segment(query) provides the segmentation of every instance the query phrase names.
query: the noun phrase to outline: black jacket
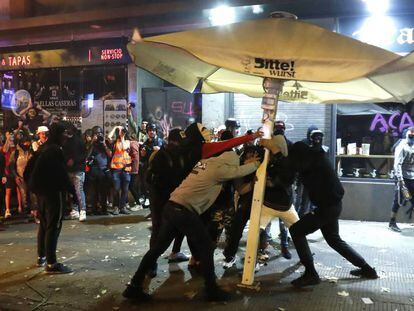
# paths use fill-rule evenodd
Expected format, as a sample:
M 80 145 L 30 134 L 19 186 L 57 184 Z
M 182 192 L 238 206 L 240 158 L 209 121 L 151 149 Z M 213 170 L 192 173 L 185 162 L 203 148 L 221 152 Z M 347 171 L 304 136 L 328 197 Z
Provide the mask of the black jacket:
M 329 210 L 333 206 L 337 206 L 341 201 L 344 194 L 344 190 L 335 172 L 325 154 L 323 151 L 317 151 L 313 150 L 303 142 L 296 142 L 289 150 L 289 160 L 292 171 L 298 172 L 300 180 L 308 191 L 311 202 L 318 208 L 319 212 L 325 213 L 338 212 Z
M 65 159 L 65 163 L 71 159 L 73 160 L 73 165 L 68 168 L 68 172 L 85 172 L 86 154 L 86 147 L 82 140 L 79 136 L 74 135 L 68 139 L 63 147 L 63 152 Z
M 40 195 L 47 195 L 54 192 L 65 191 L 75 194 L 75 190 L 69 178 L 63 153 L 59 145 L 46 143 L 38 151 L 33 158 L 35 163 L 28 165 L 32 170 L 29 175 L 29 189 L 33 192 Z
M 149 164 L 147 174 L 147 181 L 156 193 L 166 199 L 168 199 L 172 191 L 174 191 L 179 185 L 185 177 L 185 159 L 182 155 L 181 148 L 169 145 L 162 147 L 155 155 Z
M 267 207 L 273 208 L 277 210 L 285 211 L 289 209 L 293 201 L 292 194 L 292 186 L 294 179 L 294 172 L 290 169 L 289 160 L 288 158 L 279 154 L 271 156 L 267 169 L 267 184 L 265 192 L 264 203 Z

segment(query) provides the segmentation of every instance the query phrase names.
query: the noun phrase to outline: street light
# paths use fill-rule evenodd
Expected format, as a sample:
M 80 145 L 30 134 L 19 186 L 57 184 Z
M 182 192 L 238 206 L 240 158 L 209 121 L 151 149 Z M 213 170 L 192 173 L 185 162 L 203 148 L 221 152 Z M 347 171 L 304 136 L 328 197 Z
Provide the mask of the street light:
M 372 15 L 383 15 L 388 11 L 389 5 L 389 0 L 364 0 L 362 1 L 366 3 L 367 8 L 371 14 Z
M 235 22 L 236 18 L 235 9 L 231 7 L 225 5 L 221 5 L 211 10 L 209 17 L 210 22 L 212 26 L 216 26 L 230 24 Z

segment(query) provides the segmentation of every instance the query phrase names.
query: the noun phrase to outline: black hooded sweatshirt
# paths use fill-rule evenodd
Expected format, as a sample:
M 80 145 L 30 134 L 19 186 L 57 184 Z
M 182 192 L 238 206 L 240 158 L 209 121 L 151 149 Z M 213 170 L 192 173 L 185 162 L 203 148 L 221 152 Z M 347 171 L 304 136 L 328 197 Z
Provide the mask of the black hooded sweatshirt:
M 325 214 L 336 214 L 340 211 L 331 208 L 337 206 L 341 201 L 344 194 L 344 190 L 336 174 L 329 161 L 326 157 L 324 152 L 313 150 L 303 142 L 296 142 L 289 150 L 289 160 L 292 170 L 298 172 L 300 180 L 308 191 L 311 202 L 318 207 L 316 211 Z

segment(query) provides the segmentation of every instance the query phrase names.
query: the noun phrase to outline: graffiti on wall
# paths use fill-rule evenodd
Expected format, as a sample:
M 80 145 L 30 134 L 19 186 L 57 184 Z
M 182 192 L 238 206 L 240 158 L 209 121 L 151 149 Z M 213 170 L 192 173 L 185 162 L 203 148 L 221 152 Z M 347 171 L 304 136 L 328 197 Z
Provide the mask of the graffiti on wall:
M 378 130 L 382 133 L 388 132 L 389 130 L 393 131 L 397 131 L 400 133 L 402 133 L 404 129 L 409 127 L 414 126 L 414 123 L 410 115 L 406 112 L 403 113 L 399 112 L 395 112 L 389 116 L 385 116 L 378 112 L 373 119 L 370 125 L 370 131 Z

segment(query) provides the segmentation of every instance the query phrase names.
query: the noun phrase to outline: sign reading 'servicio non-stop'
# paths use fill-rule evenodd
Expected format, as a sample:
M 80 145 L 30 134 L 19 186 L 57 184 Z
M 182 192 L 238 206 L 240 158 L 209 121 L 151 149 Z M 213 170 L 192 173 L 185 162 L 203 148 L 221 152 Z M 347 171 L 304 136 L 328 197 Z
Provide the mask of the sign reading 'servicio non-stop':
M 99 46 L 97 47 L 87 47 L 79 49 L 64 49 L 44 50 L 25 52 L 20 52 L 0 54 L 0 70 L 30 69 L 43 68 L 63 67 L 108 64 L 126 64 L 131 62 L 130 58 L 125 46 Z

